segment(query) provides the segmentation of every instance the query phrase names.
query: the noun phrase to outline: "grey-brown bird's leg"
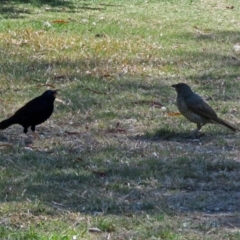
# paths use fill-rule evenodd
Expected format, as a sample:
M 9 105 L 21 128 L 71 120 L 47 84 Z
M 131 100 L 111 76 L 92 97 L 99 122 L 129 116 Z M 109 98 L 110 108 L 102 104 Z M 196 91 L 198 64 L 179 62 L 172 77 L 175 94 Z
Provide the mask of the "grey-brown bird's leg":
M 204 134 L 205 133 L 200 133 L 201 128 L 205 125 L 205 123 L 203 124 L 197 124 L 197 129 L 195 131 L 195 137 L 199 138 L 203 136 Z
M 200 130 L 196 129 L 191 132 L 191 136 L 196 137 L 199 135 L 199 131 Z
M 197 124 L 197 129 L 193 130 L 190 135 L 191 139 L 192 137 L 195 138 L 199 138 L 204 135 L 204 133 L 200 133 L 200 131 L 203 125 L 206 125 L 204 124 Z

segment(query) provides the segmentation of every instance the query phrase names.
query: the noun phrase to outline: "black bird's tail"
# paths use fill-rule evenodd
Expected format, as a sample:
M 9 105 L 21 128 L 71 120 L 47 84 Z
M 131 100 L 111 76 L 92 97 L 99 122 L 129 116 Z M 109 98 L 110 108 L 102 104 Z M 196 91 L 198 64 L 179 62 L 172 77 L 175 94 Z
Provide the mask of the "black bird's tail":
M 220 118 L 218 118 L 216 122 L 224 126 L 225 126 L 235 132 L 238 131 L 240 131 L 240 129 L 239 129 L 232 124 L 227 121 Z
M 5 129 L 12 125 L 16 123 L 14 116 L 13 116 L 9 118 L 5 120 L 4 119 L 1 123 L 0 121 L 0 129 Z

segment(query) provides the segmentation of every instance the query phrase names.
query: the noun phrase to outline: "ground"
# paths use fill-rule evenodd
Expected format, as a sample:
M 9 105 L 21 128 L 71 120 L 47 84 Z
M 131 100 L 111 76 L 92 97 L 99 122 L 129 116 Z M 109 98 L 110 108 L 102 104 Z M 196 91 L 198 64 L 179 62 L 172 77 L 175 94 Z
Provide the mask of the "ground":
M 221 126 L 208 124 L 202 128 L 203 137 L 197 138 L 188 137 L 197 126 L 179 114 L 175 104 L 176 94 L 171 85 L 180 82 L 186 82 L 213 107 L 220 117 L 229 121 L 240 128 L 239 89 L 239 74 L 240 56 L 237 49 L 239 41 L 240 3 L 234 0 L 208 1 L 123 1 L 34 1 L 27 3 L 23 1 L 5 1 L 0 7 L 0 44 L 1 120 L 10 116 L 21 106 L 47 89 L 60 89 L 53 114 L 50 119 L 36 128 L 42 139 L 33 138 L 30 133 L 25 135 L 21 126 L 14 125 L 0 133 L 0 239 L 198 239 L 239 239 L 239 193 L 240 179 L 239 134 Z

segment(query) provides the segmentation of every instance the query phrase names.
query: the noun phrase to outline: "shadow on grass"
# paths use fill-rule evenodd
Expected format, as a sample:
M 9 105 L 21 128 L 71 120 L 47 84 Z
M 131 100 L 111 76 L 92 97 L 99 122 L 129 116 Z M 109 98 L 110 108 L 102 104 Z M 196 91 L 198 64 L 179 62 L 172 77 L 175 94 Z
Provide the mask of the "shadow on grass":
M 17 6 L 19 4 L 30 4 L 38 6 L 45 5 L 47 4 L 48 5 L 56 7 L 73 7 L 74 5 L 75 4 L 71 1 L 57 0 L 8 0 L 10 1 L 3 0 L 2 3 L 7 5 L 9 4 L 13 4 Z
M 7 6 L 9 5 L 1 5 L 0 8 L 0 16 L 2 16 L 4 18 L 10 18 L 14 19 L 19 18 L 23 18 L 27 15 L 31 14 L 31 11 L 29 9 L 17 7 L 18 6 L 13 5 Z
M 78 10 L 103 11 L 108 7 L 119 7 L 123 5 L 115 4 L 110 4 L 102 3 L 97 5 L 93 2 L 79 1 L 77 3 L 72 1 L 56 0 L 12 0 L 10 1 L 2 1 L 1 3 L 0 10 L 0 14 L 4 18 L 24 18 L 29 14 L 33 14 L 31 13 L 33 12 L 28 9 L 28 5 L 25 6 L 20 4 L 32 4 L 33 6 L 40 7 L 43 5 L 52 7 L 48 9 L 47 10 L 47 11 L 52 12 L 63 12 L 74 13 L 80 11 Z
M 195 136 L 193 133 L 194 129 L 193 131 L 178 131 L 176 130 L 163 128 L 151 133 L 150 132 L 143 135 L 134 136 L 129 138 L 134 140 L 159 142 L 163 141 L 176 142 L 199 142 L 203 141 L 204 143 L 209 142 L 212 140 L 216 138 L 216 136 L 220 137 L 225 137 L 230 138 L 228 137 L 234 136 L 234 133 L 229 132 L 229 133 L 224 132 L 219 130 L 215 130 L 211 132 L 202 129 L 199 135 Z M 221 129 L 221 126 L 217 126 L 220 127 Z
M 51 0 L 47 1 L 43 0 L 31 0 L 33 1 L 27 0 L 12 0 L 8 1 L 1 1 L 0 10 L 0 16 L 2 16 L 4 18 L 16 19 L 17 18 L 24 18 L 31 14 L 32 14 L 32 12 L 28 7 L 28 5 L 21 5 L 24 4 L 31 4 L 37 6 L 39 6 L 43 4 L 47 4 L 53 7 L 61 7 L 59 8 L 65 7 L 70 8 L 74 8 L 74 6 L 71 2 L 67 1 Z
M 141 213 L 154 214 L 160 209 L 166 214 L 176 215 L 185 212 L 196 212 L 212 214 L 235 212 L 240 212 L 239 187 L 236 182 L 240 181 L 240 177 L 238 173 L 240 169 L 240 163 L 236 161 L 222 157 L 216 161 L 217 154 L 187 154 L 179 149 L 179 156 L 162 151 L 162 156 L 157 157 L 151 156 L 151 152 L 146 153 L 145 149 L 132 149 L 127 146 L 98 147 L 92 150 L 86 146 L 82 146 L 84 150 L 75 149 L 75 152 L 67 147 L 56 148 L 50 153 L 39 152 L 24 150 L 16 155 L 17 148 L 11 159 L 3 159 L 1 165 L 2 169 L 1 188 L 0 195 L 3 202 L 24 201 L 33 202 L 37 199 L 42 202 L 39 208 L 35 206 L 33 214 L 56 214 L 54 209 L 93 214 L 97 213 L 110 214 L 120 214 Z M 50 212 L 43 207 L 45 205 L 51 208 Z M 102 153 L 106 154 L 104 159 L 100 158 Z

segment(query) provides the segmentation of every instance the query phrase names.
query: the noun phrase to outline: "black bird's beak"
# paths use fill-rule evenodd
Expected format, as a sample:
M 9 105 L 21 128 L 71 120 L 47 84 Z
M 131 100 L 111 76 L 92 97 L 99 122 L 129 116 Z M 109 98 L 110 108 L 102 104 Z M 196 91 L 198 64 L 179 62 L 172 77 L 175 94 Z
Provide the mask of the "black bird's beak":
M 172 85 L 171 87 L 176 88 L 176 85 Z
M 58 89 L 53 91 L 53 95 L 56 99 L 56 96 L 59 90 Z

